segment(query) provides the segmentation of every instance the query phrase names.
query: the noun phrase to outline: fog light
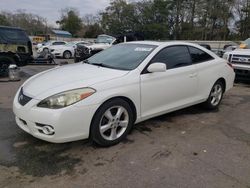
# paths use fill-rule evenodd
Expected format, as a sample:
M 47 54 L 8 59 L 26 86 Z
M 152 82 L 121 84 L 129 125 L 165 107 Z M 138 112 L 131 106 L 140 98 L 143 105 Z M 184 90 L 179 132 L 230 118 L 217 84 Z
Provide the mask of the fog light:
M 49 126 L 44 126 L 42 129 L 43 133 L 47 135 L 52 135 L 54 132 L 53 128 Z
M 54 135 L 55 133 L 54 128 L 52 126 L 38 123 L 36 123 L 36 127 L 40 133 L 47 135 Z

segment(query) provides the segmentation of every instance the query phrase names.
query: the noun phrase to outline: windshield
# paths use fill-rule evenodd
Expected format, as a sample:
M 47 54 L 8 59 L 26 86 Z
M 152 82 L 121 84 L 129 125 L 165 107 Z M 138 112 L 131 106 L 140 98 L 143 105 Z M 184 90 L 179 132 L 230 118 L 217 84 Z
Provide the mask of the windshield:
M 250 38 L 249 38 L 243 42 L 244 44 L 248 45 L 249 48 L 250 46 Z
M 96 43 L 106 43 L 111 44 L 112 42 L 115 38 L 114 38 L 110 36 L 98 36 L 95 42 Z
M 47 42 L 42 44 L 42 45 L 47 46 L 53 43 L 51 42 L 53 41 L 49 41 Z
M 65 46 L 75 46 L 77 44 L 73 42 L 68 42 L 70 43 L 65 44 Z
M 90 64 L 94 64 L 106 67 L 122 70 L 132 70 L 136 68 L 157 46 L 153 45 L 135 44 L 121 44 L 114 46 L 103 51 L 89 58 L 86 62 Z

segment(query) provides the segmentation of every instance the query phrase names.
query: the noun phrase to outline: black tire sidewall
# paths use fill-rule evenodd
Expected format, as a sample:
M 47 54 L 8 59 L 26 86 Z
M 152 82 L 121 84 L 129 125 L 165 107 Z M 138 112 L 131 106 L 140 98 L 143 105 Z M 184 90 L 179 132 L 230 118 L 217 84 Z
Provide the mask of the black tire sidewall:
M 96 143 L 101 146 L 107 147 L 110 146 L 117 144 L 125 138 L 130 131 L 133 125 L 133 113 L 131 108 L 129 104 L 125 101 L 121 99 L 114 99 L 109 101 L 108 101 L 101 105 L 95 114 L 92 121 L 91 125 L 90 134 L 90 138 Z M 114 106 L 120 106 L 124 107 L 127 111 L 129 116 L 129 122 L 128 126 L 126 130 L 121 137 L 113 141 L 111 141 L 104 139 L 101 135 L 99 128 L 99 124 L 103 115 L 109 108 L 113 107 Z
M 212 105 L 211 100 L 211 95 L 213 90 L 216 85 L 220 85 L 222 89 L 223 90 L 224 90 L 224 86 L 222 82 L 221 81 L 217 81 L 213 86 L 210 93 L 208 98 L 206 102 L 204 103 L 205 107 L 209 110 L 213 110 L 218 109 L 219 105 L 220 105 L 223 98 L 224 91 L 222 92 L 222 96 L 219 103 L 216 105 Z
M 70 51 L 64 51 L 63 56 L 63 58 L 68 59 L 69 59 L 73 56 L 72 55 Z M 69 54 L 71 55 L 68 57 L 66 57 L 67 52 Z
M 48 48 L 44 48 L 43 51 L 44 53 L 48 53 L 49 51 L 49 49 Z

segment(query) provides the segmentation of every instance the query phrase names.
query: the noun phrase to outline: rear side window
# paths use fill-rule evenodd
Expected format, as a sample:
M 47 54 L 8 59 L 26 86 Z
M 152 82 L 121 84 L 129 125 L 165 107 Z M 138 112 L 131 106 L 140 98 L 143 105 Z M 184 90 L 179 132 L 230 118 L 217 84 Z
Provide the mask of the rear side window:
M 192 61 L 187 47 L 185 46 L 170 46 L 172 47 L 168 47 L 162 50 L 153 58 L 151 62 L 153 63 L 158 62 L 164 63 L 167 65 L 167 69 L 171 69 L 186 66 L 188 66 L 192 64 Z
M 191 54 L 192 62 L 195 64 L 200 63 L 208 61 L 215 59 L 207 53 L 197 48 L 189 46 L 190 56 Z

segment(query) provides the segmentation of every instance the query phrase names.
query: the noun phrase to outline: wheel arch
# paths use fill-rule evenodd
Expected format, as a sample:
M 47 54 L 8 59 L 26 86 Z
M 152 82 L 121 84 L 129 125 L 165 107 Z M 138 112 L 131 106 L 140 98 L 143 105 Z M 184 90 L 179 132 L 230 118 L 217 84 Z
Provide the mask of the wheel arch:
M 121 99 L 127 102 L 131 108 L 133 113 L 133 121 L 135 122 L 137 118 L 137 111 L 136 107 L 134 103 L 130 98 L 123 96 L 117 96 L 110 98 L 106 100 L 104 100 L 106 101 L 102 103 L 98 109 L 105 103 L 112 100 L 117 99 Z
M 222 82 L 223 86 L 223 94 L 226 90 L 226 82 L 225 78 L 222 77 L 218 79 L 215 83 L 219 81 Z
M 133 122 L 135 122 L 137 118 L 137 113 L 138 115 L 136 107 L 134 103 L 130 98 L 123 96 L 115 96 L 113 97 L 112 97 L 104 101 L 97 109 L 94 114 L 92 118 L 91 123 L 92 124 L 94 118 L 99 109 L 106 103 L 112 100 L 119 99 L 121 99 L 127 102 L 131 108 L 131 109 L 133 113 Z
M 63 55 L 65 52 L 69 52 L 72 56 L 72 52 L 69 50 L 64 50 Z
M 64 50 L 63 53 L 63 58 L 64 56 L 64 55 L 66 52 L 70 53 L 71 57 L 73 56 L 72 52 L 69 50 Z

